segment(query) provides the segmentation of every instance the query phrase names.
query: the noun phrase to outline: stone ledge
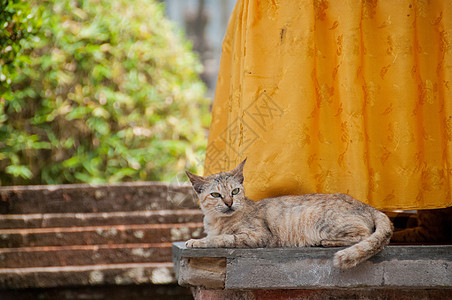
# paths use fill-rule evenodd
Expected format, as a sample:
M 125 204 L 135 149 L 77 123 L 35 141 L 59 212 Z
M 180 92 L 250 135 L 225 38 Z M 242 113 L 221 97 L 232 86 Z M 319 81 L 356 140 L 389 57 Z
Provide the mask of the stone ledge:
M 173 260 L 179 284 L 185 286 L 200 286 L 204 288 L 235 290 L 268 289 L 302 289 L 373 288 L 452 289 L 452 246 L 447 245 L 433 246 L 389 246 L 366 262 L 349 270 L 341 270 L 334 267 L 332 261 L 334 253 L 343 248 L 283 248 L 235 249 L 190 249 L 185 247 L 184 243 L 173 243 Z M 203 263 L 204 258 L 211 258 L 207 263 Z

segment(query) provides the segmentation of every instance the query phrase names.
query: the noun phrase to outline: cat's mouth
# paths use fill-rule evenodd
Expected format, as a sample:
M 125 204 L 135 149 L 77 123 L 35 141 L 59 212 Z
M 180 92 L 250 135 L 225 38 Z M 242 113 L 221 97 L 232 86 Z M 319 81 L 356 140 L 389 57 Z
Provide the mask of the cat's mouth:
M 235 208 L 229 207 L 225 209 L 221 212 L 224 214 L 229 215 L 234 213 L 235 212 L 237 211 L 234 209 Z

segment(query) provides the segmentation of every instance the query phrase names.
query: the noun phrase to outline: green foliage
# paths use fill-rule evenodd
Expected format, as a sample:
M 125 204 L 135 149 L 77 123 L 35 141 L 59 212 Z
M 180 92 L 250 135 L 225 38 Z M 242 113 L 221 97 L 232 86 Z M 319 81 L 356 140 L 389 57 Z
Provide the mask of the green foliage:
M 19 29 L 32 26 L 40 31 L 27 31 L 28 35 L 11 30 L 1 36 L 1 60 L 14 67 L 2 72 L 9 80 L 2 88 L 0 96 L 0 181 L 1 185 L 20 184 L 49 184 L 83 182 L 97 183 L 133 180 L 169 180 L 188 166 L 201 167 L 200 159 L 205 151 L 205 129 L 207 125 L 208 106 L 204 97 L 205 88 L 198 76 L 201 66 L 185 40 L 165 18 L 162 5 L 154 0 L 55 0 L 43 1 L 33 0 L 30 8 L 21 1 L 5 1 L 10 15 L 0 12 L 1 25 L 13 17 Z M 22 40 L 14 51 L 15 55 L 5 54 L 4 45 L 13 43 L 7 34 L 15 34 Z M 24 11 L 35 12 L 32 18 L 18 16 L 18 7 Z M 32 46 L 33 51 L 22 51 Z
M 36 34 L 36 33 L 42 22 L 37 17 L 40 13 L 38 8 L 31 8 L 28 2 L 19 0 L 0 0 L 0 73 L 1 91 L 3 94 L 17 74 L 15 67 L 21 64 L 28 63 L 31 59 L 26 55 L 24 55 L 24 50 L 29 47 L 29 43 Z
M 37 8 L 32 9 L 28 2 L 19 0 L 0 0 L 0 110 L 5 104 L 5 99 L 10 100 L 13 96 L 11 89 L 11 83 L 18 76 L 17 67 L 27 65 L 30 61 L 30 57 L 26 54 L 26 50 L 30 47 L 30 43 L 34 38 L 39 39 L 36 35 L 41 23 L 40 18 L 36 16 L 41 15 Z M 5 116 L 0 115 L 0 122 L 4 120 Z

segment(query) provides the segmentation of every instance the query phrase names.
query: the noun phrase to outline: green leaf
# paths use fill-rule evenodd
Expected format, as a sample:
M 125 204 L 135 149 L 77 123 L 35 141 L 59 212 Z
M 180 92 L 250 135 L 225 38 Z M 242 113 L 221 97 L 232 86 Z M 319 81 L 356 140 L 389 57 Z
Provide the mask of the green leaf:
M 31 179 L 33 174 L 32 173 L 28 167 L 23 165 L 11 165 L 6 167 L 6 173 L 13 175 L 15 177 L 20 177 L 26 179 Z
M 31 146 L 32 149 L 51 149 L 51 143 L 47 142 L 34 142 Z
M 74 156 L 68 159 L 63 162 L 63 166 L 66 168 L 73 168 L 79 165 L 80 163 L 80 157 L 78 156 Z
M 80 107 L 75 107 L 66 115 L 66 119 L 68 120 L 81 119 L 91 112 L 91 108 L 87 107 L 79 106 Z
M 115 171 L 115 173 L 110 177 L 108 181 L 109 183 L 113 183 L 120 182 L 124 177 L 134 175 L 132 174 L 136 174 L 137 170 L 132 168 L 122 168 L 122 169 Z

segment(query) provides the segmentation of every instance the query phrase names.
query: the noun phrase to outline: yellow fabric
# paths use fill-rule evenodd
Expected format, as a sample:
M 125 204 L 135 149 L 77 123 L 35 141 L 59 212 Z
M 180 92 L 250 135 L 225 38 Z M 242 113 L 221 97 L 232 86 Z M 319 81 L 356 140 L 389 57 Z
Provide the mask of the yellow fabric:
M 213 115 L 205 164 L 205 175 L 234 168 L 243 158 L 248 157 L 245 172 L 247 195 L 254 200 L 285 194 L 300 194 L 316 192 L 341 192 L 349 194 L 380 209 L 419 209 L 451 206 L 452 148 L 452 0 L 412 1 L 397 0 L 277 1 L 239 0 L 230 20 L 223 46 L 223 51 L 213 108 Z

